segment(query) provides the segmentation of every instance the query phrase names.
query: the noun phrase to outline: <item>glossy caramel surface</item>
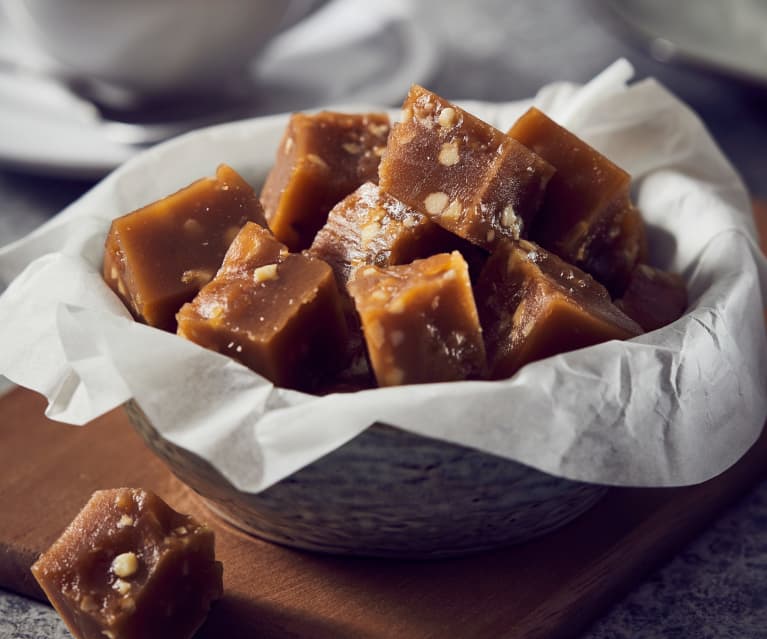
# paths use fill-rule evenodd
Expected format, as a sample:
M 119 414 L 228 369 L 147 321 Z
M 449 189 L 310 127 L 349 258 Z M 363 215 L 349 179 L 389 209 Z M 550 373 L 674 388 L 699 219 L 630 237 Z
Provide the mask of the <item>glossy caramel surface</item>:
M 626 199 L 615 203 L 608 212 L 605 218 L 607 222 L 602 233 L 594 236 L 587 250 L 583 251 L 582 268 L 593 276 L 609 290 L 614 299 L 624 294 L 636 265 L 647 259 L 647 241 L 644 221 L 639 210 Z

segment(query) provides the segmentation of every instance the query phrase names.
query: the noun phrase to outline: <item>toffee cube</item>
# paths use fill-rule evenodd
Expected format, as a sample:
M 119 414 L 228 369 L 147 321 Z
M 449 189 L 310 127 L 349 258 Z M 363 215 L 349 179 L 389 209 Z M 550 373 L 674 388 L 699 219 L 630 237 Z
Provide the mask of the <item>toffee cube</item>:
M 517 120 L 508 134 L 538 154 L 557 169 L 548 186 L 542 208 L 529 237 L 548 250 L 592 274 L 617 294 L 626 283 L 628 276 L 635 265 L 644 233 L 642 218 L 629 201 L 630 175 L 592 147 L 534 107 Z M 629 233 L 622 244 L 615 233 Z
M 523 240 L 502 243 L 488 260 L 476 286 L 475 293 L 484 335 L 491 378 L 508 378 L 526 363 L 612 339 L 627 339 L 643 333 L 641 327 L 619 310 L 612 302 L 606 289 L 589 275 L 535 244 Z
M 184 305 L 178 314 L 178 334 L 202 346 L 232 357 L 279 386 L 306 390 L 345 365 L 347 331 L 339 294 L 331 268 L 321 260 L 301 254 L 292 254 L 265 229 L 249 222 L 235 238 L 216 277 L 202 289 L 192 302 Z
M 459 239 L 432 222 L 426 215 L 410 208 L 372 183 L 366 183 L 333 207 L 325 225 L 316 236 L 308 253 L 323 260 L 332 267 L 341 286 L 345 286 L 355 269 L 364 265 L 374 265 L 384 267 L 406 263 L 454 248 Z
M 183 304 L 191 300 L 203 286 L 213 278 L 230 244 L 243 225 L 249 221 L 267 226 L 256 192 L 231 168 L 223 164 L 218 167 L 215 178 L 203 178 L 173 194 L 113 221 L 106 242 L 103 269 L 104 279 L 138 320 L 167 331 L 176 331 L 175 315 Z
M 222 565 L 214 557 L 214 532 L 191 517 L 176 512 L 154 494 L 140 489 L 121 488 L 97 491 L 58 539 L 32 566 L 32 573 L 73 635 L 79 639 L 145 639 L 150 636 L 168 639 L 189 639 L 205 619 L 211 604 L 222 596 Z
M 645 264 L 640 264 L 635 269 L 632 274 L 627 288 L 622 298 L 616 301 L 616 306 L 640 325 L 646 331 L 652 331 L 671 323 L 682 316 L 687 306 L 687 293 L 684 281 L 679 275 L 663 271 Z
M 543 200 L 544 192 L 554 170 L 546 161 L 515 140 L 437 95 L 414 84 L 403 105 L 402 121 L 394 125 L 379 169 L 380 187 L 412 208 L 427 214 L 442 227 L 487 250 L 491 250 L 502 239 L 515 239 L 525 236 Z
M 389 120 L 386 114 L 353 115 L 329 112 L 322 112 L 312 115 L 297 113 L 292 115 L 278 151 L 275 164 L 267 178 L 261 193 L 261 199 L 270 226 L 276 237 L 295 252 L 310 247 L 316 233 L 324 225 L 330 210 L 334 205 L 366 181 L 377 181 L 378 164 L 389 134 Z
M 440 254 L 404 265 L 382 268 L 369 266 L 358 269 L 348 286 L 360 316 L 371 365 L 380 386 L 450 381 L 481 377 L 485 370 L 485 350 L 466 263 L 458 251 L 448 254 Z

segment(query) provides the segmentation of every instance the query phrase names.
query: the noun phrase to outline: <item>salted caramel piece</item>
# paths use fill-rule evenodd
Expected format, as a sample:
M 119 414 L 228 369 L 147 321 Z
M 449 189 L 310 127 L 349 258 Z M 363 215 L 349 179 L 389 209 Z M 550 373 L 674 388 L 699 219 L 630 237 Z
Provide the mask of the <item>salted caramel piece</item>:
M 379 171 L 380 187 L 412 208 L 426 214 L 439 225 L 481 247 L 490 250 L 502 239 L 516 239 L 525 235 L 543 199 L 546 186 L 555 169 L 520 143 L 437 95 L 414 84 L 403 105 L 402 121 L 394 125 Z
M 333 269 L 340 284 L 345 285 L 354 270 L 363 265 L 373 265 L 384 267 L 406 263 L 454 248 L 459 239 L 434 223 L 426 215 L 407 206 L 372 183 L 365 183 L 335 206 L 330 212 L 327 222 L 315 237 L 309 253 L 327 262 Z
M 480 377 L 485 370 L 485 352 L 466 262 L 458 251 L 448 254 L 440 254 L 404 265 L 382 268 L 369 266 L 358 269 L 348 286 L 360 316 L 371 364 L 379 386 L 449 381 Z
M 636 262 L 644 233 L 642 218 L 629 202 L 630 175 L 592 147 L 533 107 L 517 120 L 508 134 L 542 157 L 555 168 L 556 172 L 548 184 L 543 205 L 529 236 L 545 248 L 592 274 L 616 293 L 626 284 L 628 277 Z M 615 231 L 630 233 L 623 246 L 616 238 Z
M 622 298 L 616 301 L 616 306 L 640 325 L 646 331 L 652 331 L 671 323 L 682 316 L 687 306 L 687 293 L 684 281 L 679 275 L 663 271 L 645 264 L 640 264 L 634 270 L 627 288 Z
M 235 238 L 216 277 L 202 289 L 192 302 L 184 305 L 178 314 L 178 334 L 205 347 L 233 357 L 279 386 L 308 390 L 319 379 L 326 377 L 343 366 L 347 331 L 339 294 L 331 268 L 321 260 L 300 254 L 292 254 L 265 229 L 256 224 L 248 223 Z
M 491 378 L 497 379 L 511 376 L 526 363 L 612 339 L 626 339 L 642 333 L 641 327 L 621 312 L 612 302 L 606 289 L 589 275 L 535 244 L 523 240 L 502 243 L 488 260 L 475 288 L 476 299 L 484 335 Z
M 73 635 L 79 639 L 145 639 L 149 637 L 162 637 L 166 639 L 186 639 L 191 637 L 206 618 L 211 604 L 222 596 L 222 565 L 214 559 L 214 532 L 190 516 L 176 512 L 154 494 L 140 489 L 121 488 L 97 491 L 58 539 L 32 566 L 32 573 Z
M 263 187 L 261 198 L 269 224 L 276 237 L 294 251 L 303 250 L 310 246 L 318 230 L 324 225 L 330 210 L 336 203 L 367 181 L 377 182 L 377 169 L 389 132 L 389 120 L 386 114 L 353 115 L 330 112 L 322 112 L 312 115 L 297 113 L 292 115 L 277 153 L 276 162 Z
M 137 319 L 155 327 L 170 331 L 176 330 L 175 315 L 183 304 L 191 300 L 203 286 L 213 278 L 233 238 L 246 222 L 251 221 L 266 226 L 263 210 L 253 189 L 229 166 L 223 164 L 218 167 L 215 178 L 203 178 L 169 196 L 113 221 L 106 241 L 103 274 L 106 281 Z

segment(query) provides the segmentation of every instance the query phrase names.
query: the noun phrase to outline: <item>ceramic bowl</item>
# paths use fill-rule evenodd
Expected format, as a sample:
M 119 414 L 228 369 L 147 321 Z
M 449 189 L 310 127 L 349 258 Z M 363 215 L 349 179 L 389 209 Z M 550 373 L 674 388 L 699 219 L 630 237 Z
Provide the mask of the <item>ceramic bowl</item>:
M 125 405 L 130 421 L 148 445 L 181 480 L 201 495 L 213 511 L 233 525 L 262 538 L 291 547 L 331 554 L 417 559 L 456 556 L 526 541 L 562 526 L 590 508 L 606 493 L 607 487 L 561 479 L 514 462 L 470 449 L 409 433 L 387 425 L 375 424 L 345 445 L 258 494 L 240 492 L 206 461 L 162 437 L 132 399 Z
M 549 475 L 514 461 L 377 423 L 343 445 L 258 494 L 241 492 L 207 461 L 167 440 L 134 402 L 130 401 L 126 407 L 132 423 L 153 451 L 160 456 L 181 480 L 198 492 L 219 516 L 249 533 L 284 545 L 327 553 L 366 556 L 424 558 L 458 555 L 528 540 L 565 524 L 592 506 L 608 490 L 602 486 L 575 482 Z M 198 132 L 156 149 L 138 162 L 125 191 L 139 190 L 147 180 L 145 167 L 176 167 L 187 162 L 205 164 L 190 144 L 214 157 L 228 158 L 258 188 L 271 165 L 287 119 L 283 115 Z M 476 103 L 472 111 L 486 115 L 490 107 Z M 192 165 L 183 168 L 191 174 L 203 172 Z M 155 195 L 140 191 L 148 202 Z M 377 110 L 373 108 L 341 109 L 337 110 Z

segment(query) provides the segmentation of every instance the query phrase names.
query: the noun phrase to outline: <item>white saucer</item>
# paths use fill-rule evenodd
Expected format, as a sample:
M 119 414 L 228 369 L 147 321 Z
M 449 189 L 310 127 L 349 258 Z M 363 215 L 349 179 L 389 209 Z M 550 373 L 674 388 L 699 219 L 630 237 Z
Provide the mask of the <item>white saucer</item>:
M 254 61 L 252 75 L 254 100 L 245 117 L 311 108 L 326 104 L 346 102 L 396 105 L 403 99 L 411 83 L 426 81 L 435 68 L 436 54 L 426 34 L 416 27 L 402 3 L 392 0 L 366 4 L 364 13 L 356 0 L 336 0 L 307 20 L 281 35 Z M 94 107 L 42 72 L 30 73 L 10 70 L 15 65 L 40 68 L 45 66 L 40 53 L 12 33 L 0 9 L 0 164 L 38 173 L 85 178 L 100 177 L 122 163 L 141 149 L 114 138 Z
M 615 15 L 648 45 L 652 55 L 662 61 L 682 61 L 732 76 L 767 87 L 767 3 L 763 0 L 674 0 L 607 0 L 607 4 Z

